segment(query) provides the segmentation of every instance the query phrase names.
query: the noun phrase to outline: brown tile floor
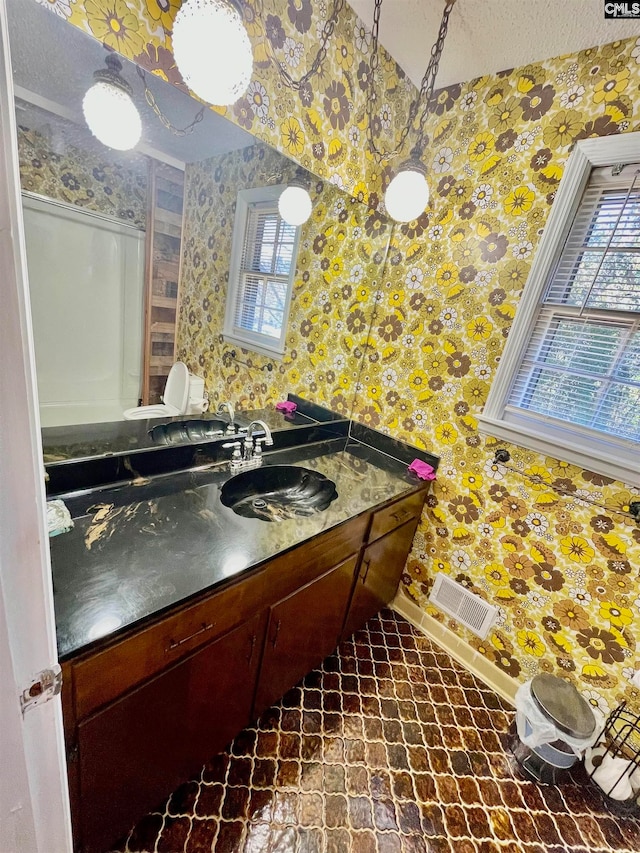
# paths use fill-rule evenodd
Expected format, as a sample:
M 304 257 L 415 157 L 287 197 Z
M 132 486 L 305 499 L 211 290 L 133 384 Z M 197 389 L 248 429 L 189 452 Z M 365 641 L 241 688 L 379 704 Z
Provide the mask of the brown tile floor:
M 180 786 L 161 811 L 144 817 L 117 850 L 162 853 L 386 853 L 535 853 L 640 851 L 640 820 L 614 815 L 580 773 L 564 787 L 541 787 L 521 779 L 505 743 L 513 714 L 507 704 L 394 613 L 386 610 L 340 648 L 254 726 L 243 731 L 226 752 L 206 764 L 199 779 Z

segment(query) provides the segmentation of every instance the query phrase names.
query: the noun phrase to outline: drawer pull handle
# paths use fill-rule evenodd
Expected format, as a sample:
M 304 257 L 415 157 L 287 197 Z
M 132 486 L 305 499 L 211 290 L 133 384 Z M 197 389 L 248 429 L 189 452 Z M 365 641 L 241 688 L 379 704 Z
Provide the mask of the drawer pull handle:
M 410 510 L 404 509 L 392 514 L 392 516 L 396 521 L 400 521 L 411 516 L 412 514 Z
M 276 623 L 275 632 L 275 633 L 271 642 L 272 643 L 272 647 L 275 648 L 278 638 L 281 626 L 281 621 L 279 618 Z
M 363 561 L 362 569 L 360 575 L 361 580 L 364 585 L 369 571 L 370 565 L 370 558 Z
M 179 647 L 185 643 L 198 636 L 209 631 L 214 627 L 215 623 L 202 623 L 201 628 L 186 637 L 176 641 L 176 640 L 171 639 L 168 647 L 166 650 L 167 653 Z

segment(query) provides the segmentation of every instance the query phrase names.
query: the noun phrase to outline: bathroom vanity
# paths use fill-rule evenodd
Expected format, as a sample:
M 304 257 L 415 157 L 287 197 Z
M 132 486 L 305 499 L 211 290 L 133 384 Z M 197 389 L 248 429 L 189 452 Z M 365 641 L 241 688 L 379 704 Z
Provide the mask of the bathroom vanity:
M 356 439 L 329 435 L 324 439 L 265 454 L 264 466 L 300 466 L 335 483 L 337 495 L 324 511 L 274 522 L 239 515 L 221 502 L 221 491 L 231 475 L 225 463 L 119 484 L 64 497 L 76 521 L 73 531 L 51 540 L 60 653 L 63 669 L 63 706 L 76 849 L 88 853 L 103 851 L 141 816 L 158 805 L 179 784 L 197 774 L 202 764 L 334 650 L 340 639 L 348 636 L 394 597 L 429 486 L 406 472 L 407 458 L 397 459 Z

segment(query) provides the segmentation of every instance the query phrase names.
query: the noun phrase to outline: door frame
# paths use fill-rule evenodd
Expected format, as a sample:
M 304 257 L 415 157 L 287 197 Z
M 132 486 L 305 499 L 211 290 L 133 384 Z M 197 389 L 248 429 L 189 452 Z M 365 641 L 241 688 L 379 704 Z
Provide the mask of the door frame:
M 19 853 L 65 853 L 72 850 L 71 828 L 61 705 L 60 696 L 22 713 L 18 697 L 40 671 L 57 663 L 55 619 L 46 519 L 46 502 L 35 366 L 20 193 L 19 168 L 13 90 L 5 0 L 0 0 L 0 274 L 2 306 L 0 313 L 0 549 L 0 721 L 3 760 L 0 775 L 0 850 Z

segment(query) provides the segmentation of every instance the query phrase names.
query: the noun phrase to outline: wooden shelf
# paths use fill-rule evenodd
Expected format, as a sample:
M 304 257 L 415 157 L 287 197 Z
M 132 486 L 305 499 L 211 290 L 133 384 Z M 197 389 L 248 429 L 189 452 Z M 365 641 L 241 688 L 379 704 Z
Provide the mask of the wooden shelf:
M 151 160 L 150 170 L 147 245 L 145 336 L 145 354 L 143 396 L 144 405 L 152 402 L 175 360 L 176 332 L 179 298 L 179 289 L 184 200 L 184 175 L 182 171 Z M 162 355 L 152 353 L 154 342 L 164 351 Z

